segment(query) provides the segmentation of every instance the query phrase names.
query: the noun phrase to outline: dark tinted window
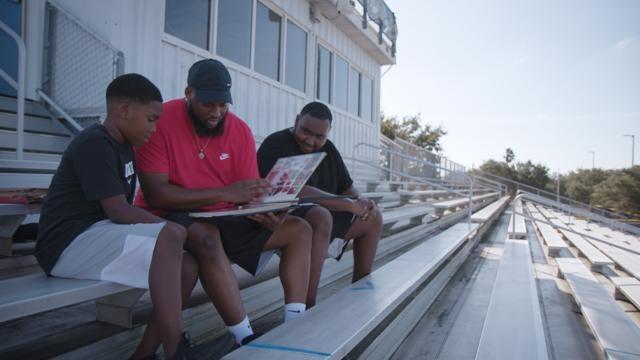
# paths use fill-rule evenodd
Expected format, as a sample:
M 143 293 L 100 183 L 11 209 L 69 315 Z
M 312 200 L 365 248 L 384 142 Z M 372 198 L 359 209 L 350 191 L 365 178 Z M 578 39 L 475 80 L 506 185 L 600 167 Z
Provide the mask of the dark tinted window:
M 348 100 L 348 92 L 349 66 L 347 62 L 339 56 L 335 55 L 335 66 L 334 89 L 334 94 L 333 103 L 337 106 L 342 109 L 347 110 Z
M 331 76 L 331 53 L 325 48 L 319 45 L 318 47 L 317 66 L 317 86 L 316 97 L 321 101 L 328 103 L 330 102 Z
M 193 0 L 189 1 L 171 0 L 166 0 L 165 17 L 165 32 L 204 49 L 209 49 L 209 44 L 210 0 Z
M 361 91 L 361 117 L 365 120 L 372 121 L 372 110 L 373 88 L 373 83 L 372 79 L 368 78 L 369 77 L 363 75 L 361 79 L 362 86 Z
M 302 29 L 290 21 L 288 19 L 287 24 L 287 36 L 286 59 L 286 84 L 295 88 L 303 92 L 305 91 L 306 77 L 306 61 L 307 39 L 307 33 Z
M 252 0 L 219 0 L 218 5 L 217 32 L 217 53 L 222 56 L 246 67 L 250 67 L 251 35 Z
M 255 52 L 254 67 L 256 71 L 273 79 L 279 80 L 280 68 L 280 43 L 281 21 L 281 16 L 280 16 L 258 1 L 256 13 L 256 31 Z
M 357 116 L 361 113 L 359 111 L 360 107 L 360 73 L 353 68 L 352 67 L 350 71 L 349 90 L 349 112 Z

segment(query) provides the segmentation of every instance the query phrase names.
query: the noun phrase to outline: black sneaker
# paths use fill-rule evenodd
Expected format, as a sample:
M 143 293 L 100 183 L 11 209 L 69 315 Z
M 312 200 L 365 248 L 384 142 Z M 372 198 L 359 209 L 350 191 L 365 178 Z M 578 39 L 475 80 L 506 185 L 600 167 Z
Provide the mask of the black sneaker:
M 248 336 L 247 336 L 241 340 L 241 345 L 243 346 L 249 343 L 254 340 L 263 335 L 263 333 L 261 332 L 256 332 L 252 334 Z
M 180 342 L 177 350 L 172 359 L 175 360 L 185 360 L 196 359 L 192 355 L 193 349 L 193 345 L 191 342 L 191 338 L 189 333 L 185 331 L 182 334 Z
M 155 353 L 150 355 L 149 355 L 142 358 L 136 360 L 160 360 L 160 357 Z M 129 359 L 127 360 L 134 360 L 133 357 L 129 357 Z

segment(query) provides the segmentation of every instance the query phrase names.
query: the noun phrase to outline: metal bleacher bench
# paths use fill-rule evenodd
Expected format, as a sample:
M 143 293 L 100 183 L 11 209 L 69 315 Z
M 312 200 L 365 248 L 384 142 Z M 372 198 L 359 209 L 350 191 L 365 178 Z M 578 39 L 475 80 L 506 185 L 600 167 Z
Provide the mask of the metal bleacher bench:
M 388 234 L 390 230 L 395 224 L 401 220 L 409 219 L 411 225 L 417 225 L 422 224 L 424 217 L 433 210 L 429 207 L 423 206 L 416 206 L 414 207 L 400 208 L 396 210 L 384 212 L 383 215 L 383 234 Z
M 341 359 L 351 351 L 373 330 L 384 322 L 387 317 L 416 291 L 420 285 L 429 279 L 447 259 L 454 252 L 466 241 L 477 226 L 464 223 L 454 225 L 443 232 L 431 238 L 378 269 L 371 274 L 348 286 L 308 311 L 301 317 L 278 326 L 261 337 L 229 354 L 224 358 L 231 359 L 275 359 L 279 360 L 309 358 Z
M 119 294 L 132 289 L 126 286 L 104 281 L 51 278 L 41 273 L 39 274 L 27 275 L 0 281 L 0 318 L 0 322 L 3 322 L 62 307 L 76 304 L 86 301 L 111 295 Z
M 476 356 L 477 360 L 490 359 L 535 359 L 539 360 L 548 359 L 547 349 L 540 306 L 528 241 L 506 238 L 504 250 L 492 292 Z
M 616 299 L 627 300 L 633 304 L 637 309 L 640 309 L 640 281 L 633 277 L 611 277 L 610 279 L 616 288 L 615 295 Z
M 508 234 L 513 238 L 522 238 L 526 237 L 526 225 L 523 216 L 518 214 L 523 214 L 523 210 L 522 205 L 520 201 L 519 201 L 514 205 L 515 211 L 511 216 L 508 226 Z
M 0 204 L 0 255 L 8 256 L 12 255 L 12 249 L 13 241 L 12 237 L 16 230 L 23 222 L 27 215 L 40 213 L 41 204 Z
M 508 201 L 510 197 L 507 195 L 492 203 L 480 210 L 476 212 L 472 215 L 471 220 L 473 222 L 481 223 L 486 221 L 492 217 L 497 211 L 501 210 Z
M 549 256 L 557 256 L 564 249 L 568 248 L 566 244 L 559 233 L 551 226 L 545 223 L 535 221 L 535 224 L 544 241 L 547 245 L 548 251 Z
M 607 359 L 635 359 L 640 358 L 640 329 L 615 301 L 605 288 L 578 258 L 556 258 L 560 273 L 568 283 L 574 298 L 582 313 L 587 323 L 604 352 Z
M 436 215 L 439 216 L 443 215 L 445 211 L 450 210 L 454 210 L 461 207 L 465 207 L 469 205 L 469 200 L 468 196 L 463 198 L 455 199 L 442 202 L 434 203 L 433 206 L 436 210 Z M 490 194 L 479 195 L 472 197 L 472 202 L 479 202 L 494 198 L 499 194 L 496 193 L 488 193 Z
M 610 266 L 614 266 L 614 262 L 610 259 L 593 245 L 582 236 L 573 232 L 560 228 L 558 229 L 569 242 L 578 249 L 579 253 L 587 259 L 591 264 L 591 271 L 602 272 Z M 549 219 L 553 224 L 560 227 L 569 227 L 564 222 L 560 220 L 560 217 L 556 214 L 555 218 Z

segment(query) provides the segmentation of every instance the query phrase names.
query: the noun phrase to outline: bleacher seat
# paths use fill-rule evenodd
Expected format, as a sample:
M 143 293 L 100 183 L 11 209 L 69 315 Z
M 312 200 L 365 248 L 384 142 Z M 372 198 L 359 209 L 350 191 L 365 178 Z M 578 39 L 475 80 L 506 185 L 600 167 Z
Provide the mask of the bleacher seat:
M 394 309 L 437 269 L 440 264 L 465 241 L 477 225 L 457 224 L 428 240 L 380 268 L 371 274 L 337 293 L 308 311 L 304 316 L 276 327 L 258 339 L 226 356 L 227 359 L 276 359 L 299 358 L 305 356 L 318 356 L 328 358 L 341 358 L 347 355 L 363 338 L 386 318 Z

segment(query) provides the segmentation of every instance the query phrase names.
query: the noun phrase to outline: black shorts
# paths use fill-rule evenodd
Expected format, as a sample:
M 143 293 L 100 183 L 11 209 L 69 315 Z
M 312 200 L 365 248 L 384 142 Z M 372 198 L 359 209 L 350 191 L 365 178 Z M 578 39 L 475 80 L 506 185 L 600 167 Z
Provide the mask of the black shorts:
M 350 212 L 330 211 L 333 221 L 333 225 L 330 240 L 331 241 L 336 238 L 340 238 L 346 240 L 350 239 L 344 239 L 344 237 L 356 219 L 356 215 Z M 297 208 L 290 213 L 291 215 L 300 217 L 304 219 L 306 215 L 315 205 L 307 205 L 305 206 L 301 206 Z
M 230 216 L 205 219 L 195 219 L 188 216 L 188 212 L 167 212 L 162 217 L 168 220 L 179 224 L 187 228 L 196 222 L 206 222 L 216 225 L 220 231 L 222 244 L 229 259 L 253 275 L 256 274 L 260 256 L 268 239 L 271 237 L 272 232 L 258 223 L 245 217 L 232 217 Z

